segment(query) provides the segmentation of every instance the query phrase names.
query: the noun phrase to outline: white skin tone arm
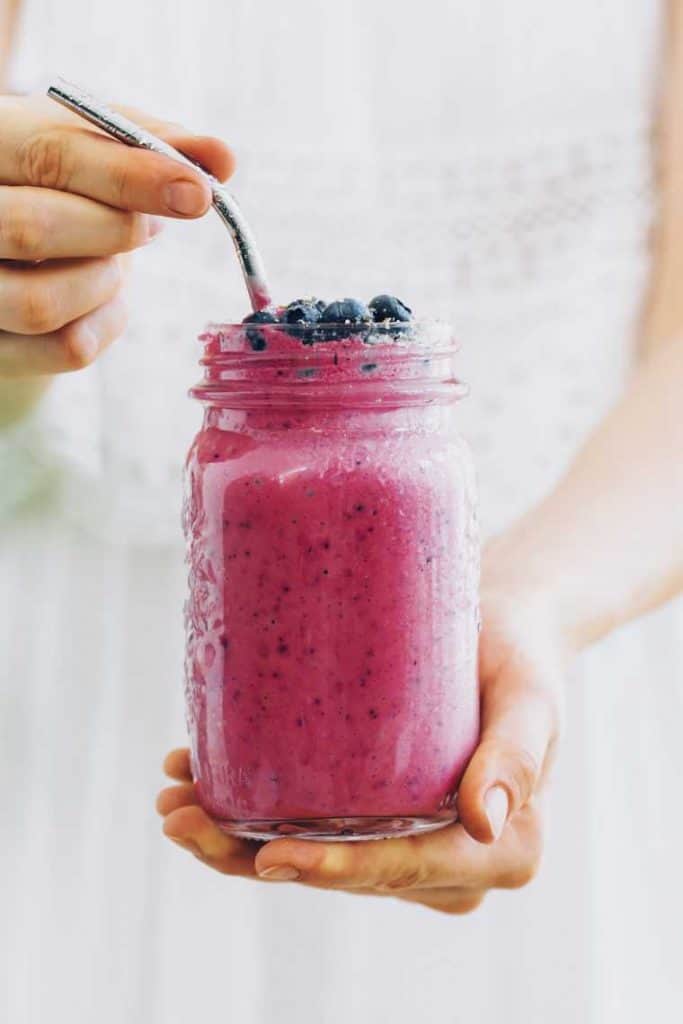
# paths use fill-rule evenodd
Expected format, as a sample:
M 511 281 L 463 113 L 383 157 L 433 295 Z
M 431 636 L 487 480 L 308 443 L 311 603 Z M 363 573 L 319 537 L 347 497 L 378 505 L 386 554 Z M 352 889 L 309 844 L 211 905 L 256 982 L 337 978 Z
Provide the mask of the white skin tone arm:
M 9 383 L 0 379 L 0 429 L 5 425 L 18 419 L 28 411 L 39 398 L 48 382 L 33 378 L 17 380 Z M 9 86 L 8 79 L 8 68 L 20 5 L 20 0 L 0 0 L 0 94 L 5 93 Z
M 489 548 L 486 560 L 489 581 L 496 586 L 523 580 L 531 601 L 551 602 L 569 644 L 578 648 L 602 636 L 616 626 L 655 607 L 683 590 L 683 1 L 673 0 L 670 9 L 667 73 L 658 136 L 660 163 L 660 218 L 654 248 L 653 271 L 642 327 L 641 359 L 627 393 L 578 454 L 566 477 L 548 498 Z
M 20 0 L 0 0 L 0 93 L 4 92 L 8 86 L 7 79 L 8 63 L 20 5 Z

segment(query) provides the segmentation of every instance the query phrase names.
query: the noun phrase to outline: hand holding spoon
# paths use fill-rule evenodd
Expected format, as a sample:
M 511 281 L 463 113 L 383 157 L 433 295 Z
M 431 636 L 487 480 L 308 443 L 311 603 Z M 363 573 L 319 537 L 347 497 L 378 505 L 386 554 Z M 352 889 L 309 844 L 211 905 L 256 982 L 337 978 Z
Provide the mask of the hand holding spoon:
M 200 170 L 204 175 L 212 191 L 213 207 L 227 226 L 236 250 L 253 310 L 259 311 L 271 305 L 270 291 L 266 278 L 263 263 L 248 225 L 235 199 L 225 186 L 179 151 L 128 118 L 114 111 L 79 87 L 62 79 L 58 79 L 48 90 L 49 97 L 96 126 L 113 138 L 127 145 L 150 150 Z

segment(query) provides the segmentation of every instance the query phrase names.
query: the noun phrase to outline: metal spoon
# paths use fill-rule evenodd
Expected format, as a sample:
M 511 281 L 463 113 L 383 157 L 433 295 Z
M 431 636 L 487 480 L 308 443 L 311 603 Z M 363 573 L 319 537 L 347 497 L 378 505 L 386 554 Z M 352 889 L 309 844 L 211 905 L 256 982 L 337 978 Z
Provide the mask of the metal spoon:
M 232 238 L 241 267 L 253 310 L 259 311 L 272 304 L 266 277 L 263 263 L 248 225 L 235 199 L 227 189 L 202 167 L 168 144 L 131 120 L 112 110 L 106 105 L 79 87 L 59 77 L 48 89 L 48 96 L 124 144 L 153 151 L 169 157 L 201 172 L 211 187 L 214 208 L 226 225 Z

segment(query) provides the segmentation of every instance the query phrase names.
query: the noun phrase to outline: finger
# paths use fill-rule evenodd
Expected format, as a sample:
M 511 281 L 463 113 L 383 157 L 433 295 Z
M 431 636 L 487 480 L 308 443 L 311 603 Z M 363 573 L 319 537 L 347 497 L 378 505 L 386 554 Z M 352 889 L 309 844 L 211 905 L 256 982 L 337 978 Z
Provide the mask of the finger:
M 428 835 L 389 840 L 385 842 L 313 843 L 287 838 L 276 840 L 264 846 L 257 855 L 255 865 L 258 876 L 273 879 L 298 879 L 308 884 L 330 888 L 361 888 L 394 891 L 427 887 L 468 886 L 479 881 L 488 861 L 488 848 L 478 846 L 460 827 L 454 826 Z
M 235 170 L 235 158 L 229 147 L 221 140 L 213 136 L 197 135 L 190 132 L 183 126 L 156 118 L 136 108 L 128 107 L 117 107 L 123 114 L 144 127 L 199 164 L 221 181 L 227 180 Z
M 121 269 L 116 258 L 53 261 L 37 265 L 0 265 L 0 329 L 13 333 L 28 335 L 41 335 L 56 332 L 65 325 L 100 307 L 114 297 L 122 282 Z
M 180 781 L 192 781 L 192 775 L 189 749 L 185 748 L 172 750 L 166 757 L 163 764 L 163 770 L 166 775 L 173 779 Z
M 120 292 L 110 301 L 93 312 L 67 325 L 57 332 L 32 338 L 21 335 L 0 332 L 0 377 L 26 377 L 48 375 L 77 370 L 88 365 L 124 331 L 127 315 L 126 303 Z
M 482 843 L 490 843 L 499 838 L 510 815 L 526 805 L 536 790 L 548 757 L 552 750 L 557 734 L 557 708 L 550 689 L 535 685 L 517 665 L 508 671 L 503 670 L 493 682 L 484 686 L 482 693 L 482 729 L 479 743 L 459 787 L 458 798 L 459 819 L 472 837 Z
M 255 846 L 246 841 L 229 836 L 220 830 L 200 806 L 196 805 L 183 807 L 170 813 L 164 820 L 163 830 L 166 835 L 198 856 L 203 862 L 221 873 L 251 878 L 255 877 L 253 864 L 254 860 Z
M 65 192 L 27 187 L 0 187 L 0 259 L 34 261 L 57 258 L 106 256 L 132 250 L 150 242 L 161 230 L 162 220 L 142 214 L 121 211 L 86 198 Z
M 542 847 L 540 819 L 535 807 L 530 805 L 518 814 L 498 844 L 486 845 L 476 842 L 460 824 L 427 835 L 388 840 L 384 842 L 332 843 L 313 843 L 292 839 L 280 839 L 264 845 L 255 858 L 255 868 L 259 877 L 275 880 L 295 880 L 318 887 L 334 889 L 364 889 L 396 894 L 411 891 L 452 888 L 467 890 L 481 890 L 495 887 L 512 888 L 525 884 L 533 878 L 539 866 Z
M 191 783 L 185 783 L 183 784 L 165 788 L 158 795 L 156 802 L 156 808 L 159 814 L 165 817 L 181 807 L 197 805 L 198 799 L 195 786 Z
M 3 105 L 3 144 L 0 148 L 0 182 L 9 185 L 24 185 L 73 192 L 121 209 L 175 217 L 195 217 L 203 215 L 212 201 L 209 184 L 200 172 L 160 154 L 123 145 L 99 132 L 84 128 L 83 123 L 73 115 L 52 111 L 48 117 L 40 106 L 32 113 L 31 105 L 8 105 Z

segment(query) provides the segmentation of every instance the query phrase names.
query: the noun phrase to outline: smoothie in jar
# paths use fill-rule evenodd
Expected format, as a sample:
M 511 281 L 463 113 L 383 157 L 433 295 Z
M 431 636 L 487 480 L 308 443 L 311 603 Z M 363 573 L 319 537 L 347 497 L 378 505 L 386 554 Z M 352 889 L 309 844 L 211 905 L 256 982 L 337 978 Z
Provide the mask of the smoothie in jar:
M 258 325 L 214 325 L 203 334 L 205 379 L 192 393 L 206 405 L 204 422 L 187 459 L 185 526 L 189 546 L 190 594 L 187 605 L 186 692 L 194 774 L 201 804 L 227 831 L 256 838 L 293 834 L 318 838 L 364 838 L 418 832 L 453 821 L 456 788 L 478 738 L 477 638 L 478 622 L 478 549 L 470 457 L 456 430 L 456 403 L 463 390 L 452 375 L 453 345 L 449 329 L 437 324 L 414 324 L 396 331 L 368 325 L 262 323 Z

